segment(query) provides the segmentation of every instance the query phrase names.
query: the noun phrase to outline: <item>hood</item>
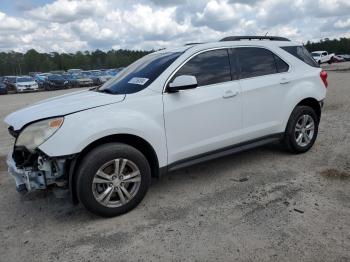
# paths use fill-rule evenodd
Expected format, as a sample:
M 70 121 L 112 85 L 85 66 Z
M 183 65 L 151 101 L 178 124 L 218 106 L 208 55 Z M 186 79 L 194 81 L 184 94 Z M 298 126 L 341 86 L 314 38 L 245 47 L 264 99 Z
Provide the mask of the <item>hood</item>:
M 28 85 L 33 85 L 38 84 L 34 81 L 31 81 L 27 82 L 18 82 L 15 84 L 20 86 L 23 85 L 21 86 Z
M 119 102 L 123 101 L 126 95 L 114 95 L 102 93 L 87 90 L 85 91 L 80 91 L 49 99 L 40 102 L 20 110 L 12 113 L 6 117 L 4 121 L 10 126 L 13 126 L 14 130 L 19 130 L 25 125 L 31 122 L 47 118 L 58 116 L 62 116 L 73 113 L 101 106 Z

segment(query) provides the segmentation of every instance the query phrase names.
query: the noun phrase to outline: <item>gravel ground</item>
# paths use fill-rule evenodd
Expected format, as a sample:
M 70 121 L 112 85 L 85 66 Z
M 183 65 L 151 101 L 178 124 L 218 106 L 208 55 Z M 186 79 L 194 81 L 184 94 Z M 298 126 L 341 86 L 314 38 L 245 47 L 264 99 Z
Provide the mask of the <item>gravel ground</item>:
M 103 219 L 89 214 L 80 206 L 74 207 L 65 199 L 56 199 L 52 192 L 39 192 L 23 196 L 16 193 L 13 180 L 3 170 L 0 174 L 0 261 L 208 261 L 350 261 L 350 102 L 350 72 L 329 72 L 330 86 L 317 141 L 311 151 L 302 155 L 289 155 L 278 145 L 272 145 L 198 165 L 169 174 L 158 180 L 154 180 L 149 192 L 143 202 L 133 212 L 111 219 Z M 33 94 L 0 96 L 1 120 L 9 112 L 41 99 L 67 91 L 58 91 Z M 4 126 L 0 123 L 1 153 L 7 152 L 11 141 Z

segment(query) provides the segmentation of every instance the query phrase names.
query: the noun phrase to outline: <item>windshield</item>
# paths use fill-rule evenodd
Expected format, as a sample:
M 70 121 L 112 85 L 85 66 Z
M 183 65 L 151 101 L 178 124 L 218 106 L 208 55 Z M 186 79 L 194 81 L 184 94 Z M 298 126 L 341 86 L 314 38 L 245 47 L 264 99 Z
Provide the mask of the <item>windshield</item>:
M 146 88 L 170 65 L 183 53 L 179 52 L 169 52 L 167 53 L 153 53 L 145 56 L 135 62 L 129 66 L 117 75 L 114 79 L 107 82 L 102 87 L 97 90 L 103 92 L 114 94 L 129 94 L 138 92 Z
M 67 72 L 71 74 L 79 73 L 83 70 L 79 69 L 69 69 Z
M 312 53 L 312 55 L 313 57 L 320 56 L 320 53 Z
M 16 77 L 6 77 L 6 81 L 11 82 L 9 83 L 14 83 L 16 81 Z
M 73 76 L 77 79 L 86 79 L 87 77 L 85 74 L 81 73 L 79 74 L 74 74 Z
M 102 72 L 100 71 L 90 71 L 90 74 L 94 76 L 101 76 L 102 74 Z
M 49 75 L 48 78 L 50 80 L 64 80 L 64 77 L 61 75 L 55 74 L 53 75 Z
M 30 82 L 34 81 L 33 78 L 29 77 L 19 77 L 21 78 L 17 78 L 17 82 Z
M 83 72 L 80 74 L 86 77 L 89 77 L 93 74 L 90 72 Z

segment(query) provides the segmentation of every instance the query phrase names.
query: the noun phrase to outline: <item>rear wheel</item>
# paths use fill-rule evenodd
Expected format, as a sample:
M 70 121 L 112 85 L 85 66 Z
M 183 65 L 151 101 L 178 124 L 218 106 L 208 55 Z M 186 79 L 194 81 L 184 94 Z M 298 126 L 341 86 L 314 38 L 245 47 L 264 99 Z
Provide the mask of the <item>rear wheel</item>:
M 137 206 L 145 196 L 151 181 L 151 173 L 149 163 L 143 154 L 136 149 L 128 145 L 119 143 L 110 143 L 98 147 L 93 150 L 83 159 L 78 171 L 77 178 L 77 190 L 78 198 L 89 211 L 100 216 L 109 217 L 116 216 L 128 212 Z
M 307 106 L 297 106 L 293 111 L 288 122 L 287 127 L 285 133 L 284 142 L 288 150 L 294 153 L 303 153 L 309 150 L 313 145 L 317 137 L 319 121 L 318 117 L 315 112 L 311 107 Z

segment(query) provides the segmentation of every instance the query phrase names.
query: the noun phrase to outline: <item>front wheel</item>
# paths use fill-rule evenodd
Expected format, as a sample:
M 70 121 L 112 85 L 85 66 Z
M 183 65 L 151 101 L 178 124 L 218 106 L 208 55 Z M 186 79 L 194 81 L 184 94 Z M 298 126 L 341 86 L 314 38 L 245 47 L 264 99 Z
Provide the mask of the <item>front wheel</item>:
M 105 217 L 113 217 L 128 212 L 137 206 L 143 199 L 148 189 L 151 179 L 151 172 L 149 164 L 144 155 L 136 149 L 128 145 L 119 143 L 109 143 L 98 147 L 92 150 L 82 161 L 77 174 L 77 195 L 82 204 L 92 213 Z
M 285 133 L 284 139 L 284 143 L 289 151 L 293 153 L 303 153 L 309 150 L 313 145 L 317 137 L 318 131 L 319 119 L 314 111 L 311 107 L 307 106 L 297 106 L 293 111 L 289 119 Z

